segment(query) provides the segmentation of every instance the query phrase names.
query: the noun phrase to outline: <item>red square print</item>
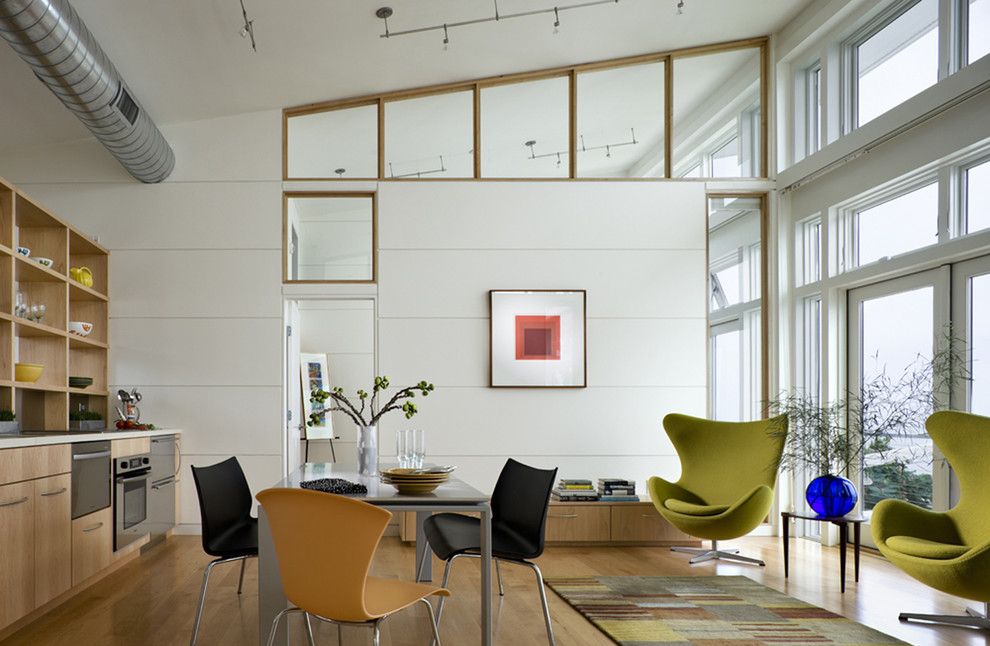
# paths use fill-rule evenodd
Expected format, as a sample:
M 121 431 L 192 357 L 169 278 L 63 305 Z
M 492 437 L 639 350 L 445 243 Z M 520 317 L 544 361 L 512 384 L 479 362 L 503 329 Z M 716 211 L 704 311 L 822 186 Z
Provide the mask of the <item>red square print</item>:
M 515 316 L 516 336 L 516 360 L 560 360 L 560 316 Z

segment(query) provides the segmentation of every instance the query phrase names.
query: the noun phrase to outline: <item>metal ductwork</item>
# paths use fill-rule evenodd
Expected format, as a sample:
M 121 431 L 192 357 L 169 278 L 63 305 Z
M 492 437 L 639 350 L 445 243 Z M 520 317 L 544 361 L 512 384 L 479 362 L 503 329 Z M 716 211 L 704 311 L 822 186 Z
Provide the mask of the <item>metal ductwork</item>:
M 134 97 L 105 53 L 67 0 L 0 0 L 0 34 L 31 67 L 36 75 L 62 101 L 133 176 L 142 182 L 155 183 L 164 180 L 174 168 L 174 154 L 164 137 Z

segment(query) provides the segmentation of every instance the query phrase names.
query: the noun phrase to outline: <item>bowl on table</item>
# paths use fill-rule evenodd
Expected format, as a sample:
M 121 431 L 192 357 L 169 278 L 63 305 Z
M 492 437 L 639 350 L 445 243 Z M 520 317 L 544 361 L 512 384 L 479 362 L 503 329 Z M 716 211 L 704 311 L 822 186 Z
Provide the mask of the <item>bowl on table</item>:
M 93 328 L 93 324 L 88 322 L 76 321 L 70 321 L 68 331 L 73 334 L 84 337 L 89 335 Z
M 15 363 L 15 380 L 23 382 L 36 382 L 40 377 L 44 368 L 44 364 L 22 363 Z
M 422 494 L 431 492 L 441 485 L 449 482 L 449 471 L 441 472 L 431 472 L 427 469 L 394 468 L 396 469 L 383 469 L 380 473 L 380 478 L 383 483 L 392 485 L 402 494 Z

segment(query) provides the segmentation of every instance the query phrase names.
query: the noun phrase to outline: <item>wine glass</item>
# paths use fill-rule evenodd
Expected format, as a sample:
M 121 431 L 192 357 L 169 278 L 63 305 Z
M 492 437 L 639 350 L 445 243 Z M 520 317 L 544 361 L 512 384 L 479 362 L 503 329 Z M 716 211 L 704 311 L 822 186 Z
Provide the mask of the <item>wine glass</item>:
M 36 304 L 33 309 L 35 313 L 36 321 L 40 323 L 42 319 L 46 312 L 46 305 L 42 303 Z

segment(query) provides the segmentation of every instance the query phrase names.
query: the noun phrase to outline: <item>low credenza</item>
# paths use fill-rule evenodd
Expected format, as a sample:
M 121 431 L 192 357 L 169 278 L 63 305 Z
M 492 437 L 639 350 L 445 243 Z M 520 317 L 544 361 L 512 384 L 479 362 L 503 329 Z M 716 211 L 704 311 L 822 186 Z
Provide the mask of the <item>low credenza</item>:
M 575 546 L 605 545 L 618 546 L 701 546 L 701 541 L 676 529 L 660 516 L 650 501 L 560 502 L 552 501 L 549 508 L 546 530 L 546 541 L 548 545 Z M 415 538 L 415 514 L 405 514 L 399 525 L 400 539 L 412 542 Z

